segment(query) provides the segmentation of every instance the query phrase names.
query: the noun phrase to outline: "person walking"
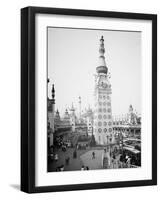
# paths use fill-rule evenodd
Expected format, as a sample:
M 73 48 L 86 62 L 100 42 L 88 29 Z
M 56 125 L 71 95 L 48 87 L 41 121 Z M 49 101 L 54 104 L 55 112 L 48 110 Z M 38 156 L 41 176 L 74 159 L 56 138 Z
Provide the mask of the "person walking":
M 66 165 L 69 165 L 70 157 L 68 156 L 65 160 Z
M 73 152 L 73 157 L 74 159 L 77 158 L 77 153 L 76 148 Z
M 109 155 L 106 148 L 105 150 L 104 148 L 104 151 L 102 155 L 102 165 L 103 169 L 108 169 L 110 167 L 109 158 L 110 160 Z
M 58 160 L 58 154 L 55 154 L 54 159 L 57 163 Z
M 128 168 L 132 167 L 131 166 L 131 158 L 129 156 L 126 162 Z
M 92 159 L 95 159 L 95 152 L 92 152 Z

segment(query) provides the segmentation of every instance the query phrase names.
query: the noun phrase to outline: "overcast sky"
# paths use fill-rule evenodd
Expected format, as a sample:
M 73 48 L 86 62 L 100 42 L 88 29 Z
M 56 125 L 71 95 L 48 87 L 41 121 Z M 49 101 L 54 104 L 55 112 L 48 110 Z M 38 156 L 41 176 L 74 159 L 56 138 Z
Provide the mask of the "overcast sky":
M 112 100 L 112 114 L 115 115 L 127 114 L 129 105 L 132 104 L 139 114 L 141 111 L 141 32 L 131 32 L 95 30 L 91 30 L 59 28 L 48 28 L 48 76 L 50 80 L 48 92 L 48 96 L 51 97 L 51 84 L 55 83 L 55 89 L 56 109 L 59 109 L 61 115 L 63 115 L 66 108 L 70 108 L 72 102 L 79 112 L 78 101 L 78 97 L 81 96 L 82 100 L 82 110 L 89 105 L 93 108 L 94 100 L 94 74 L 96 74 L 96 68 L 98 64 L 100 36 L 104 35 L 105 53 L 105 57 L 107 66 L 111 74 Z

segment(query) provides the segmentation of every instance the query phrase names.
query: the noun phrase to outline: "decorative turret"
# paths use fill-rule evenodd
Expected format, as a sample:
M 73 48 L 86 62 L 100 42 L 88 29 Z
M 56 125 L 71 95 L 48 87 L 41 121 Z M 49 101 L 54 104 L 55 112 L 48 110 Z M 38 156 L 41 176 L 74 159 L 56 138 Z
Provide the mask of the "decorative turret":
M 133 108 L 131 104 L 129 107 L 128 120 L 129 125 L 130 124 L 134 124 L 132 125 L 137 124 L 137 117 L 135 113 L 133 112 Z
M 70 126 L 70 116 L 67 109 L 66 108 L 65 113 L 63 119 L 63 124 L 66 126 Z
M 67 109 L 65 110 L 64 119 L 68 119 L 69 121 L 70 117 L 69 114 Z
M 133 108 L 131 104 L 129 107 L 129 113 L 132 113 L 133 112 Z
M 54 83 L 52 86 L 52 96 L 53 102 L 55 105 L 55 92 Z
M 72 105 L 70 109 L 71 113 L 74 113 L 75 111 L 75 109 L 72 102 Z
M 88 108 L 87 113 L 90 114 L 92 113 L 92 108 L 91 110 L 90 105 L 88 105 Z
M 79 119 L 81 123 L 81 97 L 79 95 L 79 102 L 78 100 L 79 106 Z
M 60 117 L 58 109 L 57 110 L 55 116 L 55 120 L 60 121 Z
M 103 35 L 100 40 L 99 55 L 100 53 L 98 67 L 97 66 L 96 70 L 99 75 L 100 73 L 107 74 L 108 70 L 108 68 L 107 68 L 104 55 L 105 51 L 104 44 L 104 40 Z

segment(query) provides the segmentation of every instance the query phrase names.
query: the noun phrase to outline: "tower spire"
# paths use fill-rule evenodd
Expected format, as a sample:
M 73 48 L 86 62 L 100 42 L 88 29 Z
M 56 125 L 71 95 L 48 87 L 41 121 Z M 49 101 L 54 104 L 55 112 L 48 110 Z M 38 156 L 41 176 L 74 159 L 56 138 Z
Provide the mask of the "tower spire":
M 55 92 L 54 83 L 52 86 L 52 98 L 55 105 Z
M 79 95 L 79 117 L 81 121 L 81 97 Z
M 98 67 L 96 69 L 98 74 L 99 73 L 107 74 L 108 70 L 106 65 L 104 53 L 105 53 L 104 43 L 104 39 L 103 36 L 101 36 L 99 50 L 99 58 Z
M 100 43 L 99 52 L 101 57 L 102 55 L 104 57 L 105 50 L 104 45 L 104 40 L 103 36 L 101 36 Z

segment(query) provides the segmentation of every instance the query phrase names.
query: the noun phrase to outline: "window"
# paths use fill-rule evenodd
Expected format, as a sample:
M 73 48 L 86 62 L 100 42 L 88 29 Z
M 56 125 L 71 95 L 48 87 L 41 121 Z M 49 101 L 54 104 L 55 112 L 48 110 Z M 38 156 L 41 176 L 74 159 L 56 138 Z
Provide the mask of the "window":
M 111 109 L 110 108 L 106 111 L 111 112 Z
M 98 122 L 98 126 L 102 126 L 102 122 Z
M 106 106 L 106 102 L 103 102 L 103 105 Z
M 102 110 L 103 109 L 99 108 L 99 112 L 102 112 Z
M 108 125 L 111 126 L 112 124 L 112 122 L 108 122 Z
M 105 122 L 103 122 L 104 126 L 107 126 L 107 122 L 103 121 Z
M 101 127 L 100 129 L 99 127 L 98 132 L 101 133 L 102 131 Z
M 98 115 L 98 118 L 101 119 L 102 119 L 102 115 Z
M 108 119 L 111 119 L 111 115 L 108 115 Z
M 107 119 L 107 116 L 105 115 L 102 117 L 105 119 Z
M 112 128 L 109 128 L 109 132 L 112 132 Z
M 102 104 L 102 102 L 99 102 L 100 107 Z

